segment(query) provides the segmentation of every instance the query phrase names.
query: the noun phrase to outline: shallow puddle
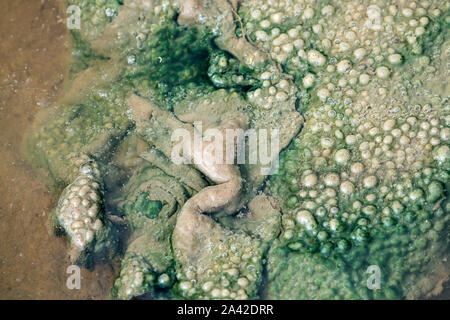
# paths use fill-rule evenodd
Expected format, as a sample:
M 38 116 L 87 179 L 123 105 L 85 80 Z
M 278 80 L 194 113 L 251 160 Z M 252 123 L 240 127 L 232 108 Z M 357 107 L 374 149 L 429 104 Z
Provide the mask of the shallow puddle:
M 37 180 L 33 172 L 22 160 L 22 141 L 25 133 L 39 109 L 44 108 L 54 101 L 60 91 L 67 69 L 70 55 L 67 28 L 62 20 L 63 12 L 56 1 L 1 0 L 0 4 L 2 15 L 0 22 L 1 35 L 0 58 L 0 152 L 2 159 L 0 174 L 0 299 L 101 299 L 106 298 L 115 276 L 113 268 L 108 265 L 99 265 L 93 271 L 82 270 L 81 289 L 69 290 L 66 285 L 67 277 L 66 269 L 70 264 L 66 256 L 66 242 L 64 238 L 56 238 L 48 233 L 48 216 L 55 204 L 54 200 L 43 185 Z

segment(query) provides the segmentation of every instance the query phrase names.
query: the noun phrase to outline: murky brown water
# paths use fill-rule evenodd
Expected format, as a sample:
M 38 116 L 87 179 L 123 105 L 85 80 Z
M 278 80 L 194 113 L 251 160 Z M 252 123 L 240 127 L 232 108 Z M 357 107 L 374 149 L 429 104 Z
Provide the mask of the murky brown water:
M 0 153 L 1 157 L 0 174 L 0 299 L 99 299 L 106 298 L 116 273 L 110 265 L 97 266 L 93 271 L 82 270 L 81 290 L 69 290 L 66 286 L 68 261 L 66 257 L 66 241 L 62 238 L 58 239 L 48 233 L 47 223 L 49 213 L 54 206 L 54 201 L 44 186 L 39 183 L 31 169 L 23 162 L 21 154 L 22 141 L 26 130 L 39 110 L 55 100 L 61 89 L 62 82 L 67 71 L 67 62 L 70 55 L 67 29 L 62 19 L 64 13 L 56 0 L 0 0 Z

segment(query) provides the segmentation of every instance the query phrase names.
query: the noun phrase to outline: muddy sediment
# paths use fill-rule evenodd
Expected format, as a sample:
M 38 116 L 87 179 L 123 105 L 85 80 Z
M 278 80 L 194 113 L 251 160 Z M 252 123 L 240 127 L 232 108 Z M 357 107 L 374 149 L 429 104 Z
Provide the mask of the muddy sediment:
M 81 289 L 69 290 L 66 286 L 67 276 L 66 269 L 70 264 L 66 255 L 66 239 L 56 238 L 48 233 L 48 217 L 55 204 L 55 199 L 37 179 L 34 173 L 24 162 L 22 156 L 22 144 L 24 135 L 39 110 L 52 104 L 61 92 L 63 82 L 67 74 L 70 55 L 69 35 L 64 20 L 64 11 L 58 1 L 50 0 L 36 1 L 18 0 L 14 1 L 0 0 L 3 17 L 0 21 L 1 38 L 0 55 L 0 153 L 2 157 L 0 174 L 0 299 L 102 299 L 107 297 L 115 275 L 114 269 L 109 265 L 99 265 L 93 271 L 81 270 Z

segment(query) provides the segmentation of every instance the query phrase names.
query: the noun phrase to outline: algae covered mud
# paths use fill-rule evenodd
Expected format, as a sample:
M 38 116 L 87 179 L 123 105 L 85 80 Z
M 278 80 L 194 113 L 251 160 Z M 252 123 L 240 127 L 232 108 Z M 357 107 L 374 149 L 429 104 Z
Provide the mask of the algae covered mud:
M 450 121 L 448 89 L 450 54 L 449 1 L 344 1 L 322 0 L 264 1 L 187 0 L 183 1 L 147 0 L 65 1 L 70 10 L 73 59 L 66 91 L 56 104 L 42 111 L 25 140 L 26 158 L 39 176 L 59 198 L 50 223 L 56 235 L 66 235 L 71 262 L 87 269 L 118 256 L 122 269 L 111 290 L 111 298 L 198 299 L 416 299 L 436 295 L 449 275 L 449 218 Z M 263 170 L 266 163 L 225 159 L 214 147 L 226 140 L 251 141 L 250 131 L 258 133 L 276 131 L 270 139 L 272 170 Z M 173 139 L 173 133 L 180 129 L 193 134 L 181 144 Z M 214 139 L 202 137 L 199 125 L 213 133 Z M 249 158 L 261 148 L 244 147 Z M 173 162 L 174 155 L 182 159 L 181 164 Z

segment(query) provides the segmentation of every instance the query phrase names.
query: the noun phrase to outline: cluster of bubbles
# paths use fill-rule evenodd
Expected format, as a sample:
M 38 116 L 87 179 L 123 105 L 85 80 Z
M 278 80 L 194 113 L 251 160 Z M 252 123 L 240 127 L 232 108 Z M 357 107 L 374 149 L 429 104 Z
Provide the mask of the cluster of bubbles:
M 405 285 L 398 280 L 424 269 L 428 260 L 420 258 L 420 252 L 427 248 L 436 254 L 434 243 L 441 242 L 445 245 L 448 205 L 445 199 L 450 156 L 448 129 L 450 119 L 446 94 L 433 87 L 432 79 L 445 82 L 448 75 L 439 70 L 439 66 L 446 67 L 448 60 L 448 51 L 445 37 L 448 21 L 448 2 L 378 1 L 375 5 L 366 1 L 299 1 L 244 2 L 240 12 L 249 38 L 263 48 L 293 76 L 301 92 L 298 97 L 306 101 L 304 113 L 306 123 L 301 133 L 281 156 L 280 173 L 271 179 L 271 190 L 282 200 L 284 232 L 281 237 L 290 249 L 296 251 L 306 250 L 319 253 L 322 257 L 333 258 L 346 262 L 377 260 L 389 270 L 388 285 L 392 292 Z M 401 267 L 388 260 L 389 255 L 398 258 L 407 256 L 411 263 Z M 368 255 L 378 244 L 380 234 L 387 238 L 377 254 Z M 408 236 L 395 229 L 401 227 L 411 230 Z M 397 249 L 389 241 L 398 241 L 401 233 L 403 237 Z M 360 291 L 357 296 L 368 297 Z M 386 292 L 386 297 L 394 294 Z
M 152 269 L 151 265 L 146 261 L 144 257 L 135 253 L 131 252 L 126 254 L 122 261 L 121 269 L 119 277 L 115 282 L 112 291 L 113 298 L 128 300 L 146 294 L 151 294 L 155 288 L 165 289 L 171 284 L 171 277 L 166 273 L 159 273 Z
M 107 233 L 103 211 L 103 205 L 102 201 L 103 193 L 98 165 L 86 155 L 82 155 L 76 160 L 80 165 L 79 174 L 75 181 L 66 187 L 61 196 L 55 212 L 57 221 L 69 237 L 72 249 L 81 254 L 96 242 L 100 242 L 106 240 L 105 235 Z
M 210 253 L 205 257 L 208 261 L 201 262 L 196 266 L 182 266 L 177 274 L 177 283 L 175 288 L 181 297 L 192 299 L 237 299 L 239 300 L 253 298 L 257 295 L 257 289 L 261 279 L 262 269 L 262 250 L 258 240 L 242 233 L 233 233 L 229 231 L 224 239 L 220 241 L 212 239 L 209 247 L 204 249 Z
M 77 176 L 79 166 L 73 163 L 74 155 L 86 153 L 89 148 L 100 143 L 107 144 L 111 138 L 122 135 L 129 127 L 131 122 L 124 105 L 122 88 L 112 85 L 105 88 L 99 88 L 87 97 L 78 103 L 57 107 L 44 122 L 42 127 L 34 133 L 31 141 L 32 155 L 36 162 L 48 168 L 54 178 L 69 183 Z M 52 181 L 53 184 L 62 182 L 60 181 Z

